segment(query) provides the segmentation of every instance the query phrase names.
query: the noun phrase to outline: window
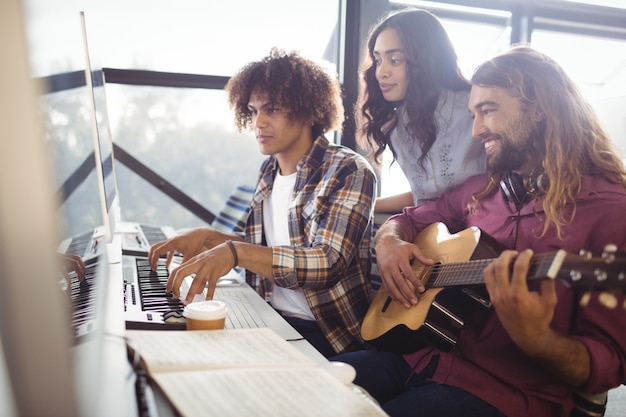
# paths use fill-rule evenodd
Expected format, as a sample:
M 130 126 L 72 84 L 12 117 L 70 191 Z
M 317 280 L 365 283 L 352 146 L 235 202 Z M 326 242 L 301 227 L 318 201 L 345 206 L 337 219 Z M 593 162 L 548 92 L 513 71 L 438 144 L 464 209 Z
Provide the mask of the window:
M 248 132 L 238 133 L 234 126 L 234 116 L 228 108 L 225 91 L 215 90 L 156 87 L 144 87 L 109 84 L 107 90 L 111 122 L 116 143 L 125 150 L 196 201 L 214 213 L 219 212 L 228 197 L 238 185 L 255 185 L 259 168 L 265 156 L 260 154 L 254 136 Z M 123 219 L 147 223 L 167 224 L 176 227 L 187 227 L 204 224 L 201 220 L 189 213 L 124 166 L 117 164 L 117 171 Z
M 339 17 L 339 0 L 318 0 L 307 2 L 284 0 L 261 2 L 254 0 L 234 0 L 222 1 L 188 0 L 175 1 L 165 0 L 112 0 L 96 2 L 87 2 L 88 6 L 82 5 L 73 0 L 24 0 L 33 74 L 41 76 L 84 68 L 83 63 L 78 12 L 85 9 L 87 23 L 97 39 L 101 60 L 104 67 L 229 76 L 249 61 L 265 56 L 273 45 L 289 51 L 295 49 L 316 59 L 324 58 L 336 64 L 337 38 L 334 34 Z
M 313 2 L 236 0 L 223 1 L 185 0 L 174 2 L 167 0 L 112 0 L 105 2 L 92 2 L 84 9 L 91 36 L 90 47 L 105 68 L 148 70 L 175 73 L 211 75 L 228 77 L 248 62 L 266 56 L 274 45 L 287 51 L 296 50 L 316 60 L 324 59 L 336 67 L 338 60 L 338 42 L 339 0 L 317 0 Z M 220 210 L 235 187 L 244 184 L 255 184 L 257 172 L 263 159 L 250 132 L 239 133 L 234 128 L 233 117 L 222 90 L 133 86 L 108 83 L 106 88 L 110 122 L 115 143 L 215 214 Z M 74 0 L 60 0 L 50 4 L 45 0 L 25 0 L 24 5 L 33 76 L 42 77 L 84 69 L 84 54 L 80 34 L 79 7 Z M 118 162 L 116 166 L 123 220 L 165 224 L 180 228 L 200 225 L 204 223 Z M 59 185 L 63 182 L 93 149 L 79 156 L 65 155 L 75 142 L 86 138 L 80 129 L 87 129 L 88 144 L 92 145 L 89 127 L 78 127 L 78 117 L 87 107 L 81 108 L 75 101 L 82 89 L 74 89 L 72 93 L 61 92 L 46 95 L 48 135 L 58 156 Z M 80 204 L 81 198 L 71 196 L 66 205 Z M 75 210 L 69 207 L 65 209 L 71 215 Z M 79 223 L 72 219 L 70 225 Z
M 622 158 L 626 159 L 626 114 L 623 110 L 626 106 L 626 49 L 626 41 L 622 40 L 556 32 L 544 30 L 534 30 L 532 37 L 532 46 L 548 55 L 557 61 L 577 84 L 585 96 L 590 102 L 612 138 Z M 580 51 L 593 51 L 593 59 L 587 54 L 581 54 Z

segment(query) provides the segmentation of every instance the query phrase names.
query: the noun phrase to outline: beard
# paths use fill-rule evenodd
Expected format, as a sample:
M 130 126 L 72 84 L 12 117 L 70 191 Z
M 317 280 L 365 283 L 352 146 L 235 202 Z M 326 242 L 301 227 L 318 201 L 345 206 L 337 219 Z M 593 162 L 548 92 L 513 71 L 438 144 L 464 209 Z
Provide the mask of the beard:
M 512 171 L 520 169 L 525 164 L 529 157 L 530 145 L 526 143 L 519 145 L 514 144 L 507 140 L 506 137 L 501 137 L 500 142 L 501 143 L 500 152 L 489 159 L 488 163 L 491 170 L 498 172 Z
M 519 120 L 509 130 L 510 134 L 505 134 L 499 135 L 500 143 L 500 152 L 488 159 L 488 165 L 491 170 L 498 172 L 502 172 L 518 170 L 531 159 L 539 158 L 543 156 L 538 155 L 537 149 L 532 145 L 543 137 L 543 130 L 538 123 L 532 123 L 530 127 L 528 123 L 524 123 Z

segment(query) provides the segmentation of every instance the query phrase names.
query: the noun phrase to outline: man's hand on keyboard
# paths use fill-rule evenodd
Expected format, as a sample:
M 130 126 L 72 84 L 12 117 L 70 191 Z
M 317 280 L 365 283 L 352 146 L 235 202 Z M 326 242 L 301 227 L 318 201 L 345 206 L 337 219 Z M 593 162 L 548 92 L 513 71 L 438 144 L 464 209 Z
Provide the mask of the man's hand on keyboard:
M 85 280 L 86 267 L 81 257 L 77 255 L 65 254 L 58 254 L 60 258 L 62 265 L 64 269 L 64 275 L 69 279 L 69 272 L 75 272 L 80 282 L 84 282 Z
M 206 299 L 209 300 L 213 298 L 214 293 L 218 279 L 227 274 L 233 267 L 234 260 L 231 250 L 227 244 L 223 243 L 210 250 L 203 252 L 184 262 L 173 271 L 171 273 L 167 282 L 166 291 L 173 293 L 176 298 L 180 297 L 180 287 L 183 281 L 187 276 L 194 275 L 193 281 L 189 288 L 186 298 L 183 302 L 185 305 L 191 302 L 196 294 L 200 294 L 207 287 L 207 292 Z
M 164 241 L 153 244 L 149 253 L 149 262 L 152 269 L 156 270 L 159 258 L 163 255 L 167 255 L 166 266 L 169 267 L 174 255 L 183 254 L 183 262 L 208 249 L 203 243 L 216 231 L 207 227 L 205 228 L 194 228 L 180 234 Z

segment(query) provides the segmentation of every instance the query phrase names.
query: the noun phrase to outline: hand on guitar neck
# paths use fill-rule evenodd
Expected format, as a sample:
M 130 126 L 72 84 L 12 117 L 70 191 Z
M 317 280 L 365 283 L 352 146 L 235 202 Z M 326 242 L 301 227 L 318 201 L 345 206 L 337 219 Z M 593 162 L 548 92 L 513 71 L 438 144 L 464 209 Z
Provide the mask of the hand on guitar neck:
M 520 253 L 508 250 L 504 252 L 484 269 L 485 284 L 491 301 L 500 322 L 516 345 L 528 356 L 534 358 L 542 363 L 561 379 L 574 386 L 582 386 L 589 376 L 590 363 L 591 359 L 584 343 L 563 333 L 555 331 L 551 326 L 558 299 L 554 279 L 542 279 L 538 292 L 529 290 L 527 279 L 533 255 L 532 250 L 526 250 Z

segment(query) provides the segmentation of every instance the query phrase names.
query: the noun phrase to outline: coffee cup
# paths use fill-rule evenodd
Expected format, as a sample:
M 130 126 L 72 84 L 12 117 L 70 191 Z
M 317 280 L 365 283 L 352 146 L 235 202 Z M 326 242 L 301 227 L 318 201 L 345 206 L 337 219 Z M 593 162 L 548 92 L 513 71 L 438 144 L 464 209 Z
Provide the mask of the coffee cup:
M 186 326 L 187 330 L 209 330 L 224 329 L 227 311 L 227 307 L 225 302 L 217 300 L 210 300 L 206 301 L 198 301 L 188 304 L 183 311 L 183 315 L 186 319 Z

